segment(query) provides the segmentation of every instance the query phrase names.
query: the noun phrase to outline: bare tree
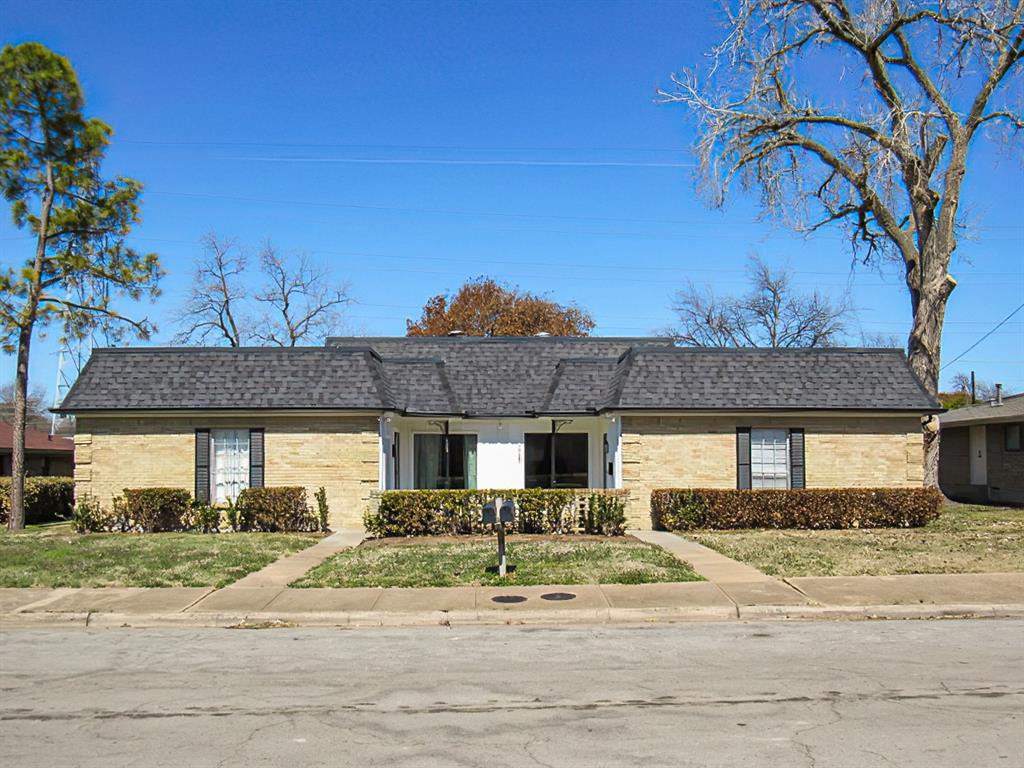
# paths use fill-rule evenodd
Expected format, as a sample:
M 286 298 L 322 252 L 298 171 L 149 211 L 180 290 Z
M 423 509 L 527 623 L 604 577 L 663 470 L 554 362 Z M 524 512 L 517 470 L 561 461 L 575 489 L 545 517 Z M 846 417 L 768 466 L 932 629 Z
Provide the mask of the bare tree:
M 26 395 L 26 423 L 27 427 L 38 430 L 49 430 L 50 418 L 46 404 L 47 400 L 45 389 L 37 385 L 31 388 Z M 15 385 L 11 383 L 0 387 L 0 420 L 13 424 L 15 416 Z
M 684 344 L 715 347 L 769 347 L 778 348 L 834 346 L 845 334 L 851 310 L 848 294 L 837 302 L 817 291 L 799 293 L 792 284 L 792 274 L 787 268 L 774 273 L 762 259 L 751 258 L 749 266 L 751 290 L 742 296 L 717 296 L 710 287 L 698 288 L 691 282 L 686 289 L 677 292 L 672 307 L 679 319 L 679 326 L 671 331 L 672 335 Z
M 984 402 L 996 398 L 996 384 L 978 379 L 974 380 L 974 393 L 978 402 Z M 970 395 L 972 391 L 972 382 L 970 374 L 962 371 L 955 373 L 952 379 L 952 384 L 955 391 L 962 392 Z M 1011 390 L 1003 386 L 1001 389 L 1003 395 L 1011 394 Z
M 881 332 L 864 332 L 862 331 L 860 335 L 860 346 L 867 348 L 898 348 L 902 346 L 902 342 L 896 334 Z
M 174 318 L 180 329 L 174 339 L 177 344 L 204 344 L 214 342 L 226 343 L 233 347 L 241 346 L 247 333 L 244 305 L 248 297 L 242 278 L 247 268 L 247 258 L 234 239 L 220 238 L 212 231 L 202 236 L 203 254 L 196 264 L 188 299 Z
M 987 129 L 1010 128 L 1015 136 L 1023 126 L 1020 88 L 1008 87 L 1024 55 L 1024 0 L 940 0 L 927 4 L 897 0 L 735 0 L 729 11 L 729 33 L 711 53 L 711 66 L 705 77 L 689 71 L 673 78 L 674 88 L 660 93 L 664 101 L 683 103 L 699 122 L 698 152 L 702 185 L 714 205 L 722 205 L 732 181 L 760 191 L 763 206 L 800 231 L 811 232 L 831 224 L 844 225 L 857 255 L 866 262 L 892 256 L 903 266 L 913 320 L 907 347 L 911 366 L 931 393 L 937 393 L 942 329 L 947 302 L 957 282 L 948 272 L 957 243 L 961 189 L 968 170 L 968 148 Z M 937 485 L 938 436 L 933 424 L 925 427 L 925 477 L 928 484 Z M 807 87 L 812 82 L 828 82 L 828 88 Z
M 325 266 L 316 264 L 306 253 L 299 253 L 292 262 L 282 257 L 274 246 L 267 242 L 260 253 L 261 269 L 266 278 L 266 286 L 253 298 L 265 308 L 253 331 L 253 337 L 261 343 L 286 347 L 293 347 L 300 343 L 321 341 L 338 327 L 342 319 L 341 309 L 352 302 L 348 295 L 348 284 L 332 282 L 329 270 Z

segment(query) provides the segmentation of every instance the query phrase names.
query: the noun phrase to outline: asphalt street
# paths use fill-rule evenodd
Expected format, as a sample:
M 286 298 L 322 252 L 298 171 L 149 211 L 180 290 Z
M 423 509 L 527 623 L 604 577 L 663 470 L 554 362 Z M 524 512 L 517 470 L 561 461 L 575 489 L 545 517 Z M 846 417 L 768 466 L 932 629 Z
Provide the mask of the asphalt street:
M 12 630 L 0 634 L 0 753 L 6 766 L 174 766 L 695 766 L 1006 767 L 1024 767 L 1024 622 L 1011 620 L 956 621 L 701 623 L 638 627 L 488 628 L 187 630 Z

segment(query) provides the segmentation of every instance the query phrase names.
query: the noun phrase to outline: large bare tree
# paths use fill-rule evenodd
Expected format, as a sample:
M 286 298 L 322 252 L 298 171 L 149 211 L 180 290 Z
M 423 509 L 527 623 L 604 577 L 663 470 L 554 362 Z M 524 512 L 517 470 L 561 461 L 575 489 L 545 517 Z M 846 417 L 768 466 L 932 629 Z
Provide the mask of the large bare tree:
M 234 239 L 221 237 L 211 232 L 202 237 L 203 252 L 195 264 L 192 286 L 185 302 L 176 313 L 175 321 L 179 330 L 174 339 L 179 344 L 224 344 L 234 347 L 250 344 L 289 346 L 318 343 L 341 327 L 343 308 L 352 303 L 347 283 L 335 280 L 327 266 L 316 262 L 306 253 L 284 255 L 270 242 L 265 243 L 256 257 L 258 278 L 254 284 L 248 251 Z
M 911 366 L 929 391 L 937 394 L 941 335 L 947 303 L 957 283 L 950 274 L 951 256 L 956 251 L 962 188 L 969 169 L 968 150 L 981 136 L 1016 135 L 1023 125 L 1019 79 L 1024 48 L 1024 0 L 940 0 L 926 4 L 893 0 L 738 0 L 730 4 L 726 38 L 711 52 L 707 70 L 680 73 L 661 97 L 686 106 L 698 122 L 699 183 L 713 205 L 722 206 L 733 182 L 759 192 L 763 206 L 800 232 L 811 232 L 830 225 L 844 226 L 857 257 L 868 263 L 894 257 L 902 266 L 909 294 L 912 323 L 907 346 Z M 933 421 L 925 424 L 925 477 L 928 484 L 937 484 L 938 434 Z
M 348 295 L 348 284 L 334 281 L 327 267 L 317 263 L 306 253 L 299 253 L 289 261 L 268 241 L 260 252 L 260 265 L 265 278 L 265 286 L 253 297 L 263 308 L 262 316 L 255 326 L 253 335 L 259 342 L 275 346 L 292 347 L 302 342 L 319 341 L 337 329 L 342 319 L 341 310 L 352 302 Z
M 847 331 L 852 309 L 847 294 L 837 301 L 817 290 L 801 292 L 792 284 L 792 272 L 787 269 L 773 270 L 762 259 L 753 257 L 749 264 L 750 289 L 742 296 L 719 296 L 709 287 L 701 288 L 691 282 L 674 296 L 672 307 L 678 318 L 678 325 L 669 331 L 677 340 L 688 345 L 718 347 L 767 347 L 778 348 L 834 346 L 841 341 Z
M 249 296 L 242 280 L 247 268 L 247 258 L 234 239 L 220 238 L 211 231 L 202 237 L 203 254 L 196 262 L 188 298 L 174 318 L 180 330 L 175 337 L 175 343 L 184 344 L 195 343 L 204 344 L 216 341 L 234 347 L 240 347 L 248 332 L 244 315 L 244 304 Z

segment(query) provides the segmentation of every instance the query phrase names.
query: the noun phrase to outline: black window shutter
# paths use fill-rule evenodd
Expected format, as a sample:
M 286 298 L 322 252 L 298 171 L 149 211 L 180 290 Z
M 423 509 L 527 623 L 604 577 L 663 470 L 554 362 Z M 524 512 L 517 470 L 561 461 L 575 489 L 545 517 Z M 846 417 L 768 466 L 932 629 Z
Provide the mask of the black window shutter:
M 805 488 L 805 438 L 804 429 L 800 428 L 789 429 L 790 445 L 790 488 Z
M 737 489 L 751 489 L 751 427 L 737 427 L 736 432 L 737 466 Z
M 260 488 L 264 486 L 264 464 L 265 460 L 264 441 L 264 428 L 250 429 L 249 436 L 249 456 L 250 460 L 249 473 L 249 487 L 254 488 Z
M 210 431 L 206 429 L 195 429 L 195 499 L 200 502 L 208 503 L 210 499 L 211 480 L 210 475 Z

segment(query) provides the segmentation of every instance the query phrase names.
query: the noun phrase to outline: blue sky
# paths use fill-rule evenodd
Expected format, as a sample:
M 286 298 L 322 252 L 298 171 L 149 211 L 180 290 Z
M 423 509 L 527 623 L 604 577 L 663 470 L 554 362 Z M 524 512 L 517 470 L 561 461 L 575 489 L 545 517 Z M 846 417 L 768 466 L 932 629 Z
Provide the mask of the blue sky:
M 89 111 L 116 129 L 106 169 L 144 181 L 143 223 L 132 238 L 137 247 L 158 252 L 168 272 L 158 304 L 137 309 L 159 323 L 155 344 L 168 341 L 174 329 L 167 316 L 182 301 L 201 234 L 210 230 L 255 245 L 268 237 L 285 250 L 305 250 L 328 262 L 359 302 L 348 313 L 352 333 L 400 334 L 430 294 L 456 289 L 465 279 L 486 274 L 591 310 L 601 335 L 641 335 L 667 326 L 671 293 L 689 279 L 726 291 L 742 289 L 744 263 L 752 252 L 794 269 L 799 285 L 839 293 L 850 288 L 864 333 L 896 334 L 902 344 L 909 326 L 909 301 L 896 267 L 851 269 L 851 258 L 837 231 L 807 241 L 758 220 L 756 199 L 736 197 L 725 211 L 708 211 L 695 194 L 689 149 L 694 133 L 679 109 L 656 104 L 655 93 L 673 71 L 696 64 L 720 33 L 715 2 L 463 3 L 61 3 L 0 0 L 0 43 L 38 40 L 70 58 L 85 88 Z M 977 227 L 975 239 L 962 243 L 953 272 L 960 284 L 951 299 L 943 358 L 951 361 L 1024 300 L 1024 180 L 1019 162 L 978 146 L 963 201 Z M 1024 311 L 944 373 L 974 369 L 981 378 L 1024 391 Z M 53 391 L 57 346 L 48 338 L 35 346 L 31 374 L 34 382 Z M 0 264 L 20 263 L 31 245 L 4 217 L 0 225 Z M 13 378 L 13 358 L 0 360 L 4 381 Z

